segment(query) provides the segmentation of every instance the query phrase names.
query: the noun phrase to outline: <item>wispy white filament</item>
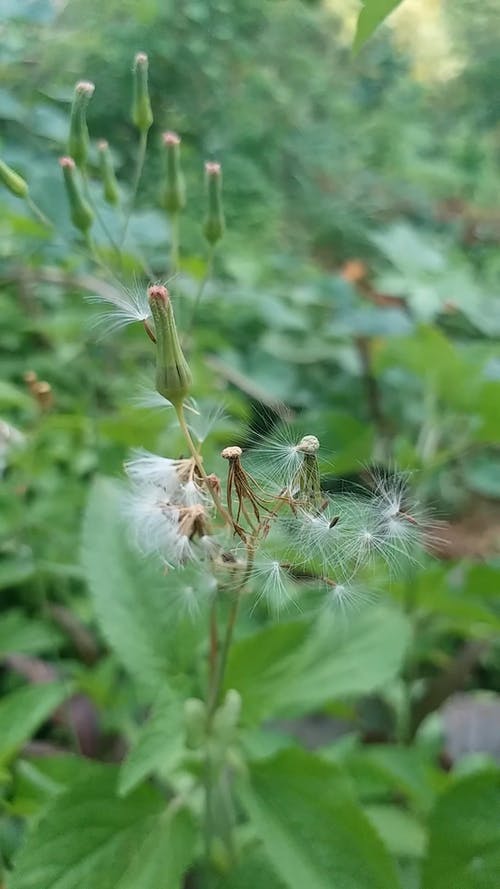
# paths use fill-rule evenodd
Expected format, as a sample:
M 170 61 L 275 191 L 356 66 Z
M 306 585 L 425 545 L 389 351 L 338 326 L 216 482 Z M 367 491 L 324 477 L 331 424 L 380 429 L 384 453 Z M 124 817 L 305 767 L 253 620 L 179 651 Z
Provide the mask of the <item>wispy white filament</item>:
M 131 323 L 142 322 L 149 320 L 151 316 L 146 287 L 137 284 L 130 288 L 114 289 L 110 287 L 101 293 L 87 297 L 88 301 L 95 304 L 104 304 L 107 308 L 101 311 L 96 319 L 96 326 L 100 328 L 106 333 L 110 333 L 120 329 Z

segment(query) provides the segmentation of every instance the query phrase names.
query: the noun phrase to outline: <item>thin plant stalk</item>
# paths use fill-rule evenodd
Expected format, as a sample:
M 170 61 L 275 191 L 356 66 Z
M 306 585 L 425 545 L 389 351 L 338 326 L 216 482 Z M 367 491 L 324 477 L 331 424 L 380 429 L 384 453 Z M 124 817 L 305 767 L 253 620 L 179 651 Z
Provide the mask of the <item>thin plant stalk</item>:
M 120 265 L 122 265 L 122 256 L 120 247 L 114 238 L 105 222 L 99 209 L 92 195 L 90 187 L 90 181 L 87 172 L 83 171 L 82 175 L 84 187 L 85 195 L 95 214 L 96 218 L 111 246 L 117 255 Z
M 199 306 L 206 287 L 213 274 L 213 270 L 215 250 L 215 245 L 211 244 L 209 247 L 206 261 L 205 272 L 199 286 L 194 303 L 190 321 L 187 330 L 189 336 L 192 333 L 194 326 Z
M 171 241 L 170 250 L 170 274 L 175 275 L 178 273 L 180 260 L 180 215 L 177 211 L 171 214 L 170 221 L 170 237 Z
M 31 197 L 28 193 L 26 198 L 26 202 L 33 214 L 37 219 L 40 222 L 45 226 L 50 228 L 54 228 L 54 224 L 52 222 L 44 213 L 41 209 Z
M 233 522 L 227 510 L 223 505 L 219 496 L 211 483 L 203 466 L 202 460 L 190 433 L 185 417 L 184 407 L 182 404 L 178 406 L 174 405 L 180 427 L 192 456 L 195 461 L 198 472 L 211 496 L 215 506 L 221 517 L 228 526 L 233 527 Z
M 148 134 L 147 130 L 142 130 L 140 136 L 136 164 L 130 200 L 124 223 L 119 245 L 121 249 L 125 242 L 132 213 L 135 206 L 139 186 L 144 166 L 146 154 Z

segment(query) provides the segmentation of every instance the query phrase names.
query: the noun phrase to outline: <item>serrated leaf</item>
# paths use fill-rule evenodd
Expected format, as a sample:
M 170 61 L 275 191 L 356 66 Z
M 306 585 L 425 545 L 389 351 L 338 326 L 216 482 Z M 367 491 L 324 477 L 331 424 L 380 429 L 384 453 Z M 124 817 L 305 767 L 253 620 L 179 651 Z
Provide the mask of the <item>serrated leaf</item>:
M 401 0 L 364 0 L 362 9 L 359 14 L 353 46 L 353 49 L 356 53 L 370 37 L 387 16 L 398 6 Z
M 362 614 L 352 615 L 346 622 L 324 619 L 313 627 L 305 621 L 297 621 L 271 626 L 235 644 L 230 655 L 226 681 L 226 688 L 235 688 L 242 694 L 244 719 L 248 722 L 256 722 L 270 716 L 296 715 L 313 711 L 326 702 L 336 698 L 368 693 L 382 687 L 396 676 L 402 665 L 410 634 L 409 622 L 401 613 L 385 608 L 372 608 Z
M 290 889 L 400 889 L 394 862 L 360 808 L 352 798 L 339 768 L 297 748 L 280 753 L 271 760 L 260 762 L 253 767 L 249 782 L 241 791 L 244 806 L 274 868 Z
M 86 510 L 83 529 L 82 564 L 91 594 L 95 612 L 101 631 L 125 668 L 143 684 L 155 688 L 165 683 L 168 672 L 168 642 L 172 629 L 171 611 L 169 607 L 167 581 L 157 569 L 132 551 L 127 544 L 127 531 L 120 514 L 121 488 L 110 479 L 98 479 L 93 485 Z
M 192 858 L 194 842 L 193 826 L 187 813 L 181 810 L 165 809 L 165 802 L 159 794 L 146 787 L 136 791 L 125 800 L 117 798 L 115 792 L 118 770 L 110 766 L 96 766 L 92 775 L 75 783 L 49 805 L 44 816 L 28 836 L 15 861 L 9 889 L 114 889 L 180 889 L 181 879 Z
M 121 768 L 118 786 L 120 794 L 125 795 L 135 788 L 139 782 L 157 770 L 168 777 L 168 772 L 176 767 L 182 755 L 184 744 L 183 721 L 183 701 L 168 689 L 162 691 L 153 708 L 151 715 L 141 730 L 135 744 Z
M 61 683 L 48 684 L 24 687 L 4 697 L 0 702 L 0 763 L 8 760 L 28 740 L 62 702 L 68 694 L 68 685 Z
M 422 889 L 441 889 L 445 886 L 461 889 L 497 889 L 499 883 L 500 865 L 500 770 L 493 769 L 465 777 L 453 784 L 438 800 L 429 820 L 430 835 L 429 848 L 423 871 Z

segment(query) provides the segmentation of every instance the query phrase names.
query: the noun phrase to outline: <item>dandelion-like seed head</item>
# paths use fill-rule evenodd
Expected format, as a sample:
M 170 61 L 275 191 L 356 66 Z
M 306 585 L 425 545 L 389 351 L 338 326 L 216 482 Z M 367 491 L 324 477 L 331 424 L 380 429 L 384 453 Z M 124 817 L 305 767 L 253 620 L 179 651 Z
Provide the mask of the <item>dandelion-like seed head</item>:
M 252 576 L 253 584 L 256 595 L 254 609 L 263 601 L 272 613 L 277 614 L 281 612 L 292 604 L 296 605 L 298 586 L 294 581 L 289 569 L 282 564 L 279 560 L 263 554 L 257 560 L 252 568 Z
M 320 446 L 318 438 L 311 434 L 304 435 L 297 440 L 297 436 L 288 425 L 283 424 L 274 430 L 272 435 L 266 436 L 258 436 L 255 448 L 252 455 L 255 466 L 255 473 L 272 484 L 277 483 L 280 488 L 296 493 L 299 473 L 304 463 L 304 458 L 316 456 Z
M 195 462 L 193 458 L 175 459 L 168 458 L 153 454 L 143 449 L 133 451 L 131 459 L 125 463 L 125 470 L 130 479 L 137 485 L 154 486 L 170 502 L 180 506 L 193 506 L 207 502 L 208 494 L 200 485 Z

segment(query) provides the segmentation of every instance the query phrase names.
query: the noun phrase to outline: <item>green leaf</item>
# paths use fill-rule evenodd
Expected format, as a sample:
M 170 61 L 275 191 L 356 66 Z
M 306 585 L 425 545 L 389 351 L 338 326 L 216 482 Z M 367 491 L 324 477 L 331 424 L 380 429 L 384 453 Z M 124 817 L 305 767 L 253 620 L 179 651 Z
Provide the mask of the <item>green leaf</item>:
M 353 49 L 356 53 L 370 37 L 376 29 L 382 22 L 399 4 L 402 0 L 364 0 L 363 7 L 359 14 L 353 46 Z
M 136 741 L 126 760 L 121 767 L 118 788 L 120 793 L 125 795 L 146 777 L 156 771 L 160 771 L 167 778 L 170 771 L 176 767 L 182 755 L 184 747 L 183 714 L 183 702 L 168 689 L 162 691 L 152 711 L 150 718 L 142 728 Z
M 76 782 L 50 804 L 34 831 L 29 834 L 16 859 L 10 889 L 108 889 L 180 889 L 182 876 L 193 857 L 194 833 L 190 818 L 184 810 L 165 809 L 164 799 L 145 786 L 123 801 L 115 796 L 118 771 L 116 767 L 96 766 L 92 775 Z
M 68 685 L 61 683 L 45 684 L 25 687 L 6 696 L 0 701 L 0 762 L 7 760 L 28 740 L 62 702 L 68 694 Z
M 397 675 L 401 667 L 410 637 L 410 629 L 407 619 L 397 611 L 379 607 L 351 616 L 346 622 L 324 619 L 312 627 L 307 621 L 297 621 L 271 626 L 235 644 L 230 654 L 226 682 L 226 688 L 235 688 L 242 694 L 244 719 L 248 722 L 256 722 L 270 716 L 287 716 L 311 712 L 334 698 L 365 694 L 383 687 Z
M 430 837 L 429 848 L 423 871 L 422 889 L 442 889 L 447 886 L 457 889 L 497 889 L 499 884 L 500 864 L 500 770 L 493 769 L 465 777 L 452 785 L 439 799 L 430 818 Z
M 275 872 L 260 845 L 245 851 L 235 868 L 227 875 L 219 877 L 209 874 L 203 877 L 202 889 L 257 889 L 286 889 L 286 885 Z
M 10 653 L 35 654 L 54 649 L 59 643 L 61 638 L 58 632 L 53 628 L 39 620 L 27 618 L 21 610 L 13 610 L 3 613 L 0 625 L 0 658 Z
M 464 460 L 462 467 L 465 483 L 470 490 L 488 497 L 500 498 L 500 456 L 492 453 L 491 454 L 485 453 L 478 453 Z
M 351 797 L 342 773 L 335 765 L 320 760 L 312 754 L 297 749 L 283 752 L 271 760 L 260 762 L 252 769 L 249 784 L 242 789 L 243 802 L 255 829 L 276 871 L 290 889 L 397 889 L 399 884 L 394 863 L 360 808 Z
M 402 858 L 421 858 L 424 853 L 426 837 L 425 831 L 420 822 L 411 814 L 403 809 L 388 805 L 372 805 L 363 807 L 365 814 L 392 854 Z
M 169 605 L 167 584 L 159 569 L 133 552 L 127 544 L 127 530 L 120 514 L 121 487 L 109 479 L 98 479 L 92 487 L 85 516 L 83 530 L 82 564 L 92 597 L 95 612 L 101 631 L 125 668 L 144 685 L 155 689 L 166 681 L 169 661 L 168 643 L 172 633 L 172 610 Z

